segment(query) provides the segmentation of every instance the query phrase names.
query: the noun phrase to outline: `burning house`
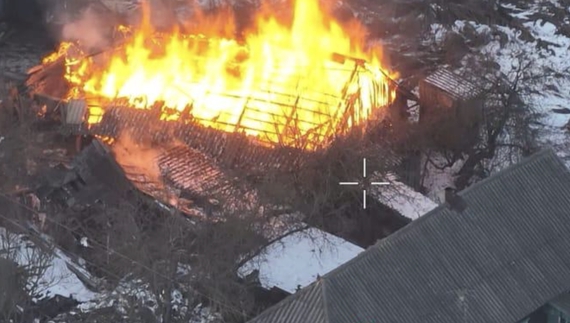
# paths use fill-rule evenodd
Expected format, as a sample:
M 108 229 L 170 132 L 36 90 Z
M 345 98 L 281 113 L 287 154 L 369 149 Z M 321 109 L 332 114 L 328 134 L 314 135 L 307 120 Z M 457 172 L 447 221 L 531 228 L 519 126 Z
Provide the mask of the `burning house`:
M 93 48 L 80 40 L 61 43 L 58 51 L 44 58 L 42 64 L 30 70 L 26 85 L 35 98 L 62 121 L 61 132 L 79 138 L 95 138 L 91 146 L 80 154 L 73 181 L 67 187 L 80 186 L 91 178 L 100 185 L 97 170 L 84 173 L 94 163 L 90 159 L 119 166 L 128 185 L 160 202 L 164 207 L 177 209 L 190 216 L 211 220 L 223 219 L 220 215 L 253 211 L 260 206 L 260 194 L 255 179 L 270 173 L 293 174 L 316 154 L 326 151 L 339 139 L 355 133 L 371 133 L 376 139 L 373 147 L 361 147 L 382 158 L 383 169 L 391 169 L 400 176 L 392 178 L 395 186 L 370 193 L 373 200 L 354 230 L 339 233 L 337 219 L 322 228 L 340 235 L 363 248 L 420 216 L 436 205 L 406 186 L 410 181 L 403 166 L 408 158 L 402 158 L 394 151 L 402 148 L 376 126 L 390 123 L 388 110 L 398 104 L 396 74 L 388 69 L 380 48 L 366 46 L 362 28 L 344 28 L 319 8 L 316 1 L 296 1 L 292 23 L 284 24 L 263 8 L 255 19 L 255 28 L 242 30 L 240 38 L 226 32 L 228 18 L 219 27 L 216 22 L 205 24 L 198 30 L 155 30 L 146 18 L 139 26 L 118 26 L 105 48 Z M 71 196 L 87 194 L 91 197 L 97 193 L 72 192 Z M 106 191 L 101 196 L 114 195 Z
M 191 230 L 211 224 L 218 229 L 232 215 L 272 208 L 269 217 L 301 212 L 293 207 L 261 199 L 264 188 L 257 186 L 259 177 L 275 172 L 290 174 L 321 157 L 336 144 L 354 134 L 377 138 L 373 143 L 355 142 L 368 154 L 381 157 L 386 168 L 369 169 L 375 177 L 379 169 L 397 172 L 403 163 L 385 129 L 392 128 L 388 109 L 402 101 L 397 99 L 397 73 L 389 70 L 379 48 L 366 48 L 361 28 L 343 28 L 317 7 L 317 1 L 297 1 L 293 23 L 283 25 L 262 9 L 252 30 L 241 32 L 239 37 L 209 30 L 155 30 L 145 21 L 139 26 L 118 26 L 104 48 L 94 48 L 81 41 L 62 42 L 57 52 L 48 56 L 28 74 L 26 86 L 41 108 L 37 118 L 44 120 L 49 115 L 59 122 L 66 141 L 76 136 L 78 150 L 71 163 L 45 174 L 46 182 L 34 192 L 44 205 L 89 210 L 76 217 L 88 224 L 102 210 L 133 201 L 150 210 L 138 218 L 152 217 L 171 218 L 171 214 L 185 214 L 180 219 L 192 224 Z M 292 227 L 261 229 L 255 232 L 270 242 L 273 234 L 281 237 L 260 251 L 273 256 L 265 263 L 261 257 L 255 257 L 241 268 L 240 280 L 258 272 L 261 289 L 279 290 L 278 297 L 293 293 L 298 286 L 303 287 L 355 256 L 371 244 L 421 216 L 436 205 L 407 186 L 403 178 L 390 177 L 393 186 L 369 191 L 370 201 L 363 217 L 353 211 L 349 220 L 356 230 L 341 234 L 331 227 L 342 227 L 346 222 L 335 219 L 331 225 L 312 222 L 303 213 Z M 304 255 L 294 270 L 306 273 L 289 282 L 267 275 L 288 273 L 275 270 L 286 251 L 291 262 L 300 254 Z M 313 235 L 319 235 L 344 251 L 316 256 Z M 72 233 L 74 242 L 98 235 L 82 228 Z M 305 231 L 287 235 L 291 228 L 300 223 L 308 223 Z
M 237 38 L 233 25 L 228 34 L 228 17 L 188 30 L 176 29 L 169 31 L 153 29 L 146 14 L 140 25 L 117 26 L 105 46 L 96 48 L 80 40 L 62 42 L 57 51 L 43 59 L 42 64 L 30 70 L 26 87 L 47 110 L 59 114 L 64 134 L 95 139 L 83 159 L 108 159 L 112 155 L 133 187 L 159 201 L 193 216 L 248 209 L 258 207 L 258 189 L 250 179 L 272 172 L 293 173 L 316 153 L 325 151 L 339 138 L 363 132 L 386 121 L 389 107 L 398 103 L 396 73 L 388 69 L 380 48 L 366 46 L 364 29 L 341 26 L 314 1 L 296 1 L 291 24 L 285 24 L 263 7 L 256 16 L 254 26 L 240 31 Z M 402 212 L 392 197 L 378 203 L 382 211 L 402 215 L 397 228 L 430 209 L 407 207 Z M 361 149 L 386 153 L 383 164 L 397 172 L 403 162 L 380 132 L 377 146 Z M 371 235 L 361 245 L 372 243 L 380 237 Z M 389 196 L 388 192 L 374 192 L 375 197 Z M 196 212 L 196 206 L 207 212 Z M 406 185 L 398 182 L 399 189 Z
M 296 1 L 294 18 L 290 26 L 283 25 L 266 13 L 259 14 L 254 30 L 243 33 L 239 40 L 222 33 L 212 35 L 211 30 L 222 26 L 213 26 L 191 33 L 155 31 L 145 18 L 141 26 L 131 27 L 119 26 L 109 47 L 95 51 L 80 42 L 64 42 L 57 52 L 45 58 L 42 64 L 31 71 L 27 84 L 31 93 L 60 110 L 65 131 L 70 134 L 95 136 L 110 146 L 124 135 L 135 144 L 165 148 L 160 159 L 160 168 L 180 190 L 191 187 L 183 179 L 183 173 L 188 176 L 190 160 L 207 160 L 221 169 L 263 173 L 270 169 L 290 171 L 299 166 L 309 153 L 325 149 L 338 137 L 366 128 L 368 124 L 381 121 L 387 107 L 395 100 L 395 74 L 383 65 L 381 49 L 365 47 L 362 28 L 345 29 L 322 12 L 316 1 Z

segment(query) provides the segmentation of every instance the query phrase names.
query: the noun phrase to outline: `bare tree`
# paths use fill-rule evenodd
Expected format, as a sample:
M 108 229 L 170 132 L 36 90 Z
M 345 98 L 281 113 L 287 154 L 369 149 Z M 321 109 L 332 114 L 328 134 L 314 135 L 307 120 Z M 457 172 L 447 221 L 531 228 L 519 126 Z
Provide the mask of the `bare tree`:
M 383 175 L 390 171 L 396 171 L 400 153 L 397 148 L 405 138 L 390 125 L 391 121 L 387 118 L 382 121 L 371 121 L 366 130 L 356 129 L 347 136 L 337 138 L 327 149 L 316 151 L 308 154 L 307 158 L 293 171 L 283 172 L 278 170 L 266 173 L 259 181 L 259 190 L 262 200 L 268 204 L 285 206 L 285 210 L 277 209 L 276 215 L 297 212 L 303 214 L 305 222 L 352 241 L 362 238 L 359 244 L 370 245 L 380 238 L 404 225 L 393 222 L 392 211 L 373 199 L 368 199 L 369 204 L 365 210 L 363 206 L 363 192 L 370 189 L 368 181 L 373 172 Z M 341 186 L 339 182 L 357 182 L 361 185 L 349 186 Z M 363 162 L 365 158 L 368 178 L 364 178 Z M 368 237 L 367 231 L 374 231 L 375 236 Z
M 24 322 L 28 319 L 24 314 L 34 298 L 37 299 L 47 296 L 46 289 L 52 286 L 58 282 L 55 278 L 48 278 L 46 272 L 52 263 L 53 257 L 53 250 L 47 250 L 34 243 L 23 235 L 12 233 L 4 229 L 0 229 L 0 278 L 0 284 L 4 286 L 1 294 L 5 296 L 0 298 L 0 317 L 7 321 L 18 322 Z
M 465 77 L 472 77 L 477 74 L 478 82 L 484 88 L 483 99 L 483 116 L 478 135 L 475 139 L 464 143 L 461 147 L 444 147 L 440 145 L 433 146 L 433 139 L 429 135 L 429 130 L 423 129 L 416 133 L 419 145 L 425 150 L 433 147 L 438 154 L 427 153 L 427 163 L 431 163 L 434 167 L 442 169 L 449 168 L 460 160 L 461 166 L 455 175 L 454 185 L 460 190 L 465 188 L 475 181 L 487 177 L 494 172 L 517 162 L 522 158 L 531 154 L 538 149 L 537 136 L 540 115 L 532 106 L 527 96 L 528 92 L 527 82 L 532 82 L 547 75 L 536 75 L 532 73 L 532 61 L 524 56 L 520 56 L 513 64 L 514 68 L 508 75 L 498 72 L 493 63 L 478 57 L 470 63 L 464 71 Z M 444 157 L 444 163 L 435 160 L 433 156 Z M 445 119 L 444 124 L 454 121 Z

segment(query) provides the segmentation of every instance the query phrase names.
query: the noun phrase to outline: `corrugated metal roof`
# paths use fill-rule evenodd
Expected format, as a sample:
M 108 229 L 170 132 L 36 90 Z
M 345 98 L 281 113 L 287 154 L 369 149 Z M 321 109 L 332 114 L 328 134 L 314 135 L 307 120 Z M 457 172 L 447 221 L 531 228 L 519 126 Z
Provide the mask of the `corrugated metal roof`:
M 77 125 L 81 124 L 84 120 L 85 115 L 87 110 L 87 106 L 84 100 L 70 100 L 65 107 L 66 114 L 65 117 L 65 123 L 68 124 Z
M 424 79 L 425 82 L 434 86 L 446 92 L 453 98 L 457 100 L 468 100 L 476 97 L 483 92 L 483 88 L 458 75 L 447 69 L 440 69 L 435 72 Z
M 318 281 L 293 295 L 296 297 L 289 297 L 279 303 L 279 306 L 272 308 L 272 311 L 265 311 L 256 318 L 261 322 L 281 323 L 296 322 L 319 323 L 329 322 L 328 321 L 324 304 L 324 295 L 325 290 L 322 285 L 322 281 Z
M 458 213 L 443 206 L 439 207 L 368 249 L 356 258 L 323 277 L 319 283 L 311 286 L 269 309 L 250 322 L 284 322 L 290 323 L 313 322 L 348 323 L 361 322 L 429 322 L 446 323 L 469 322 L 517 322 L 558 295 L 570 290 L 570 210 L 570 173 L 551 150 L 546 150 L 475 185 L 460 193 L 469 206 L 463 213 Z M 325 321 L 315 321 L 302 315 L 308 303 L 321 309 L 311 309 L 311 314 L 320 311 L 327 314 Z M 316 294 L 315 289 L 321 290 L 322 302 L 310 302 L 308 295 Z

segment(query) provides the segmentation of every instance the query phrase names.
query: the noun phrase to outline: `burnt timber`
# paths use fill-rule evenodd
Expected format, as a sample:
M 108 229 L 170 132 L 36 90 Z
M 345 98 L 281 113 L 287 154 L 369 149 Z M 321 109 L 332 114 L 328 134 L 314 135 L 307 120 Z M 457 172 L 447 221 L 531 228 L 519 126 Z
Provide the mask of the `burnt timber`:
M 320 92 L 316 103 L 320 106 L 333 102 L 339 122 L 325 122 L 322 126 L 328 128 L 326 132 L 310 131 L 306 135 L 287 131 L 295 126 L 295 109 L 308 109 L 307 100 L 314 100 L 312 93 L 308 96 L 279 93 L 277 99 L 267 102 L 260 100 L 259 95 L 240 99 L 244 101 L 241 107 L 242 114 L 236 124 L 221 127 L 227 131 L 218 129 L 221 123 L 216 120 L 201 120 L 191 115 L 191 109 L 177 112 L 177 120 L 164 120 L 163 115 L 168 109 L 160 101 L 145 109 L 135 109 L 124 99 L 109 100 L 90 97 L 66 100 L 63 95 L 68 89 L 64 76 L 65 64 L 60 59 L 32 70 L 26 84 L 31 94 L 45 102 L 49 100 L 56 102 L 61 112 L 62 131 L 67 134 L 100 138 L 96 145 L 105 146 L 104 141 L 111 146 L 125 135 L 143 146 L 157 148 L 163 152 L 155 161 L 161 173 L 159 182 L 145 176 L 145 169 L 137 169 L 135 165 L 125 165 L 118 161 L 126 176 L 139 190 L 166 204 L 193 215 L 197 208 L 205 208 L 206 214 L 218 214 L 217 210 L 223 207 L 225 211 L 249 209 L 258 202 L 253 180 L 272 171 L 289 174 L 296 171 L 314 156 L 314 151 L 306 146 L 316 147 L 317 154 L 326 151 L 329 144 L 340 138 L 363 132 L 370 125 L 375 125 L 379 116 L 374 114 L 363 124 L 352 128 L 348 126 L 349 119 L 356 117 L 363 104 L 361 98 L 346 92 L 328 94 L 326 100 Z M 264 103 L 282 107 L 287 110 L 288 119 L 279 121 L 275 131 L 269 134 L 274 140 L 267 140 L 262 134 L 256 137 L 248 136 L 242 118 L 254 118 L 259 109 L 259 104 Z M 368 146 L 361 149 L 383 156 L 384 167 L 393 167 L 401 162 L 393 143 L 375 127 L 373 132 L 366 131 L 368 137 L 375 136 L 373 147 Z M 347 85 L 356 80 L 358 73 L 367 73 L 365 64 L 361 61 L 335 54 L 334 60 L 342 59 L 354 64 L 353 70 L 346 70 L 350 76 Z M 384 90 L 380 84 L 371 84 L 375 96 Z M 391 79 L 390 86 L 398 88 L 398 84 Z M 378 111 L 389 107 L 376 106 Z M 296 141 L 292 148 L 291 139 Z
M 146 110 L 121 107 L 111 107 L 103 116 L 101 122 L 92 126 L 86 133 L 106 137 L 119 138 L 124 131 L 137 140 L 155 145 L 167 145 L 175 141 L 181 142 L 192 148 L 200 151 L 212 158 L 223 167 L 259 171 L 264 170 L 268 167 L 275 167 L 285 170 L 295 169 L 303 155 L 302 151 L 296 149 L 285 147 L 272 148 L 259 145 L 254 143 L 244 135 L 237 133 L 228 133 L 201 125 L 195 122 L 187 123 L 172 121 L 158 121 L 160 116 L 160 110 Z M 282 169 L 286 166 L 290 169 Z
M 178 121 L 169 121 L 161 120 L 161 116 L 167 108 L 158 102 L 148 109 L 133 109 L 125 99 L 112 101 L 95 98 L 72 100 L 63 99 L 70 88 L 64 78 L 65 64 L 63 57 L 49 63 L 32 69 L 25 84 L 29 93 L 42 103 L 59 106 L 62 114 L 62 131 L 67 134 L 96 136 L 100 138 L 117 139 L 123 134 L 129 134 L 131 138 L 146 144 L 161 146 L 173 142 L 180 142 L 203 153 L 225 169 L 245 170 L 255 173 L 261 173 L 274 169 L 288 172 L 296 170 L 311 155 L 309 146 L 318 149 L 323 149 L 339 136 L 343 136 L 353 131 L 361 131 L 367 124 L 350 129 L 348 125 L 351 119 L 356 118 L 363 105 L 362 98 L 346 92 L 350 85 L 359 84 L 359 73 L 370 73 L 364 61 L 333 53 L 332 60 L 342 64 L 347 61 L 355 65 L 345 71 L 349 77 L 341 93 L 311 93 L 311 96 L 268 92 L 275 98 L 269 101 L 263 100 L 264 83 L 259 90 L 261 97 L 256 96 L 239 98 L 245 102 L 236 124 L 228 124 L 215 120 L 205 120 L 196 118 L 187 111 L 180 112 Z M 276 130 L 255 129 L 261 134 L 255 137 L 246 135 L 247 127 L 241 123 L 245 120 L 259 122 L 255 113 L 265 113 L 268 120 L 278 120 L 272 125 Z M 315 104 L 322 106 L 338 105 L 336 116 L 325 115 L 318 111 L 309 111 L 303 104 Z M 286 110 L 287 118 L 258 110 L 258 104 L 266 104 Z M 312 123 L 314 121 L 298 119 L 297 110 L 305 113 L 309 112 L 317 114 L 317 119 L 326 118 L 332 119 L 322 124 Z M 88 125 L 86 121 L 94 110 L 104 111 L 98 122 Z M 311 124 L 312 129 L 301 135 L 295 126 L 296 123 Z M 380 85 L 373 82 L 368 85 L 375 96 L 386 90 Z M 391 86 L 397 86 L 396 82 L 386 76 Z M 204 125 L 213 125 L 217 128 L 223 127 L 226 131 Z M 377 102 L 377 97 L 369 98 L 373 102 Z M 75 101 L 83 101 L 83 107 Z M 323 127 L 329 130 L 321 132 Z M 232 94 L 221 94 L 225 97 Z

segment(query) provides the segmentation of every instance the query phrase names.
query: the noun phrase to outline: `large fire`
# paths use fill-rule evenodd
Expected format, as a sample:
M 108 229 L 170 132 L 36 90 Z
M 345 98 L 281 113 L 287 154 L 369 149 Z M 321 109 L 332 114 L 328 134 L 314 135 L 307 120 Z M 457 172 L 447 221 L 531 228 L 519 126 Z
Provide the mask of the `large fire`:
M 311 137 L 314 143 L 305 143 L 304 148 L 316 149 L 319 142 L 368 119 L 375 108 L 386 106 L 394 99 L 394 91 L 389 79 L 396 76 L 383 66 L 380 48 L 365 49 L 365 32 L 358 23 L 344 28 L 319 7 L 318 0 L 297 0 L 295 4 L 292 25 L 285 25 L 263 10 L 255 18 L 255 28 L 245 33 L 241 41 L 228 36 L 227 31 L 234 28 L 228 20 L 218 19 L 224 23 L 223 28 L 208 28 L 208 38 L 199 32 L 190 36 L 176 31 L 167 34 L 155 32 L 146 22 L 133 31 L 124 44 L 95 58 L 77 54 L 77 46 L 63 43 L 58 55 L 65 53 L 67 66 L 66 80 L 73 86 L 69 98 L 96 98 L 110 101 L 124 99 L 131 108 L 148 109 L 160 103 L 163 121 L 180 121 L 187 116 L 203 125 L 230 132 L 241 131 L 267 142 L 295 146 L 297 139 Z M 105 103 L 91 107 L 87 122 L 93 124 L 99 123 L 105 110 Z M 225 31 L 213 36 L 212 29 Z M 76 48 L 72 55 L 70 48 Z

